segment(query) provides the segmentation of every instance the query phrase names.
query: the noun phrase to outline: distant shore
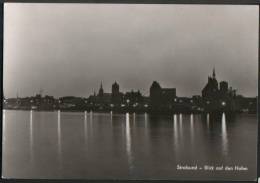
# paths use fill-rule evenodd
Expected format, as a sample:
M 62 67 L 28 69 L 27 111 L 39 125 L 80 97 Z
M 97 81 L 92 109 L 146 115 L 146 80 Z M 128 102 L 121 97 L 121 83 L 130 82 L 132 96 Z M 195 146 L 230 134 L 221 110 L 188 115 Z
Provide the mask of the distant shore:
M 89 112 L 98 113 L 105 113 L 124 114 L 128 113 L 133 114 L 133 113 L 138 114 L 143 114 L 160 115 L 164 115 L 183 114 L 220 114 L 224 113 L 229 114 L 255 114 L 258 112 L 254 111 L 249 111 L 245 112 L 239 111 L 216 111 L 152 111 L 148 110 L 144 111 L 124 110 L 117 111 L 113 110 L 88 110 L 80 109 L 82 110 L 68 109 L 56 109 L 44 110 L 26 109 L 9 109 L 3 108 L 3 110 L 23 111 L 27 111 L 46 112 L 58 112 L 56 111 L 65 112 L 86 112 L 91 113 Z

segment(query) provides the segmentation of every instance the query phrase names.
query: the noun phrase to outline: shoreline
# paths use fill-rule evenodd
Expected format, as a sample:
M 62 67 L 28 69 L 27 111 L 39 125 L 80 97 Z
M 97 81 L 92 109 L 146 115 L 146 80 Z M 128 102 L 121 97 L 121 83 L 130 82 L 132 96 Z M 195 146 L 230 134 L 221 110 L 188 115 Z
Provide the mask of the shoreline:
M 67 110 L 61 109 L 45 110 L 27 109 L 8 109 L 4 108 L 1 110 L 16 111 L 27 111 L 46 112 L 59 112 L 57 111 L 64 112 L 72 112 L 76 113 L 79 112 L 83 112 L 92 113 L 90 112 L 97 113 L 104 113 L 111 114 L 111 112 L 114 114 L 127 114 L 125 113 L 134 114 L 140 114 L 159 115 L 167 115 L 184 114 L 188 114 L 188 115 L 193 114 L 197 114 L 208 115 L 206 114 L 217 115 L 222 114 L 222 113 L 235 115 L 236 114 L 257 114 L 257 112 L 244 112 L 226 111 L 199 111 L 201 112 L 195 111 L 166 111 L 162 112 L 158 111 L 148 111 L 150 110 L 145 111 L 141 111 L 125 110 L 120 111 L 110 110 Z

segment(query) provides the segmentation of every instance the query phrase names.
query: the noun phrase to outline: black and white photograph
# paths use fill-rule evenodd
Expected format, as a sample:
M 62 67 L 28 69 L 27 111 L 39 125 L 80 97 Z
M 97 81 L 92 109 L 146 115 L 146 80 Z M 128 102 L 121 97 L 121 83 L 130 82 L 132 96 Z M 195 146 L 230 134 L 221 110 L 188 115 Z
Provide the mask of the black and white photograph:
M 255 5 L 158 4 L 53 3 L 4 3 L 3 81 L 2 140 L 2 179 L 72 179 L 95 180 L 197 180 L 252 181 L 257 179 L 257 147 L 258 125 L 257 111 L 258 91 L 258 71 L 259 7 Z

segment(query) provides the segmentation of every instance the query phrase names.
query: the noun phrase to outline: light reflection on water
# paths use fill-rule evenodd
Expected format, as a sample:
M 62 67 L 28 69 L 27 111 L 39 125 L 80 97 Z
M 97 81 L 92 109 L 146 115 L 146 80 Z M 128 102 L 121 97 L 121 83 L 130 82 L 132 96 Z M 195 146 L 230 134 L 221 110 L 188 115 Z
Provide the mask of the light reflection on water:
M 223 114 L 218 119 L 207 113 L 204 118 L 196 114 L 175 114 L 169 117 L 161 116 L 153 117 L 147 113 L 143 114 L 112 114 L 114 113 L 102 114 L 85 111 L 76 115 L 60 111 L 54 112 L 42 112 L 39 116 L 37 111 L 3 111 L 3 127 L 5 136 L 4 140 L 3 156 L 9 158 L 4 158 L 4 166 L 8 167 L 5 172 L 8 175 L 18 175 L 13 172 L 19 172 L 19 167 L 27 167 L 24 163 L 28 154 L 33 162 L 33 168 L 18 176 L 27 178 L 36 175 L 41 175 L 47 178 L 55 178 L 56 175 L 74 175 L 74 178 L 104 178 L 126 178 L 153 179 L 181 177 L 176 170 L 176 163 L 186 162 L 189 159 L 204 163 L 206 159 L 213 163 L 225 164 L 227 159 L 229 164 L 233 164 L 248 165 L 251 171 L 239 175 L 231 173 L 227 175 L 222 174 L 210 175 L 219 178 L 225 177 L 231 180 L 241 178 L 253 178 L 256 167 L 255 161 L 256 153 L 256 131 L 257 124 L 256 116 L 245 115 L 241 115 L 233 121 Z M 204 175 L 202 171 L 195 175 L 187 172 L 182 176 L 201 179 Z M 37 158 L 39 153 L 46 156 L 41 156 L 41 162 Z M 22 131 L 19 133 L 12 133 L 18 130 Z M 38 133 L 39 128 L 43 133 Z M 111 122 L 112 128 L 110 128 L 109 122 Z M 82 164 L 74 164 L 79 161 Z M 45 119 L 47 121 L 37 122 Z M 85 152 L 85 156 L 80 154 Z M 69 118 L 70 122 L 66 122 Z
M 133 159 L 131 149 L 131 133 L 130 124 L 129 113 L 126 113 L 126 124 L 125 128 L 126 134 L 126 149 L 128 161 L 129 166 L 130 170 L 130 172 L 133 168 Z
M 210 117 L 208 112 L 207 114 L 207 120 L 206 118 L 207 123 L 207 127 L 209 131 L 209 129 Z
M 224 112 L 222 115 L 222 125 L 221 123 L 222 129 L 222 140 L 223 152 L 226 157 L 228 154 L 228 138 L 227 133 L 226 120 L 226 116 Z
M 33 148 L 33 137 L 34 139 L 33 134 L 33 112 L 31 109 L 30 114 L 30 123 L 29 121 L 30 127 L 30 134 L 29 132 L 30 136 L 30 159 L 32 163 L 33 161 L 33 155 L 34 157 Z
M 148 115 L 146 112 L 144 115 L 144 124 L 145 136 L 147 140 L 148 137 Z
M 194 117 L 192 113 L 190 116 L 190 130 L 191 142 L 191 146 L 193 146 L 194 136 Z
M 194 136 L 194 118 L 192 113 L 190 116 L 190 123 L 191 135 L 192 140 Z
M 93 129 L 93 113 L 94 112 L 90 111 L 90 126 L 89 124 L 90 128 L 90 137 L 92 137 Z
M 180 134 L 180 138 L 183 138 L 183 117 L 181 113 L 179 115 L 179 124 L 180 128 L 179 126 Z
M 85 147 L 87 144 L 87 117 L 88 115 L 87 111 L 84 111 L 84 135 Z
M 136 113 L 133 113 L 133 127 L 135 127 L 136 123 Z
M 113 125 L 113 111 L 110 111 L 110 123 L 112 127 Z
M 59 109 L 57 112 L 57 128 L 58 144 L 58 162 L 60 167 L 63 165 L 61 165 L 62 163 L 62 147 L 61 132 L 61 113 Z
M 176 160 L 180 158 L 178 158 L 179 154 L 179 150 L 178 152 L 179 148 L 179 144 L 178 140 L 179 142 L 178 133 L 178 129 L 177 116 L 175 113 L 173 118 L 174 126 L 173 124 L 174 133 L 173 131 L 174 135 L 174 144 L 175 158 Z

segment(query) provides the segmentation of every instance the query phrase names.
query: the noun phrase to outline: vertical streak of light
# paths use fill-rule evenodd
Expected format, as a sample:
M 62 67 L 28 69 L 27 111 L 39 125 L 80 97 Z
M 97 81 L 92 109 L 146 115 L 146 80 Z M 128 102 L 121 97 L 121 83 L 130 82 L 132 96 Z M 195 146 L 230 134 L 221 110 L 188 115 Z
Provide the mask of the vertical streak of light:
M 84 135 L 85 147 L 87 144 L 87 111 L 84 111 Z
M 173 120 L 174 126 L 173 124 L 174 132 L 174 148 L 176 159 L 177 161 L 179 154 L 178 156 L 179 152 L 178 154 L 179 150 L 179 145 L 178 130 L 177 115 L 175 114 L 174 113 Z
M 191 149 L 190 152 L 193 153 L 195 153 L 194 142 L 194 136 L 195 138 L 194 133 L 194 116 L 192 113 L 190 116 L 190 134 L 191 138 L 190 136 L 191 141 L 190 139 L 191 147 L 190 145 Z
M 206 120 L 207 122 L 207 128 L 209 131 L 209 127 L 210 117 L 208 112 L 207 115 L 206 119 L 207 118 Z
M 130 170 L 132 170 L 133 166 L 133 159 L 131 149 L 131 134 L 130 129 L 131 131 L 130 126 L 129 113 L 126 113 L 126 148 L 128 160 L 128 162 Z
M 33 112 L 31 109 L 30 114 L 30 128 L 29 126 L 30 130 L 30 158 L 32 162 L 33 160 L 33 152 L 34 154 L 33 149 Z
M 135 127 L 136 119 L 136 113 L 133 113 L 133 127 Z
M 92 137 L 93 123 L 93 113 L 94 112 L 90 111 L 90 126 L 89 124 L 90 128 L 89 131 L 90 129 L 89 133 L 90 131 L 90 136 Z
M 57 126 L 58 142 L 58 159 L 59 163 L 58 161 L 60 167 L 61 167 L 62 161 L 62 156 L 61 158 L 62 154 L 62 149 L 61 145 L 62 147 L 61 140 L 61 113 L 59 109 L 58 111 L 57 122 Z
M 144 115 L 144 121 L 145 119 L 144 123 L 145 122 L 144 124 L 145 136 L 147 139 L 148 133 L 147 129 L 148 131 L 148 119 L 146 111 Z
M 111 128 L 113 125 L 113 111 L 110 111 L 110 116 Z
M 193 144 L 194 136 L 194 117 L 192 113 L 190 116 L 190 123 L 191 137 L 192 142 Z
M 182 139 L 183 135 L 183 120 L 181 112 L 179 115 L 179 118 L 180 122 L 179 120 L 180 124 L 180 136 Z
M 144 128 L 143 126 L 144 134 L 144 138 L 141 138 L 145 141 L 143 141 L 145 148 L 144 148 L 146 152 L 146 154 L 148 157 L 151 153 L 150 145 L 149 128 L 149 123 L 147 122 L 150 122 L 148 118 L 148 115 L 145 111 L 144 116 Z
M 228 139 L 227 135 L 226 120 L 226 116 L 224 112 L 222 115 L 222 140 L 223 154 L 226 156 L 228 153 Z

